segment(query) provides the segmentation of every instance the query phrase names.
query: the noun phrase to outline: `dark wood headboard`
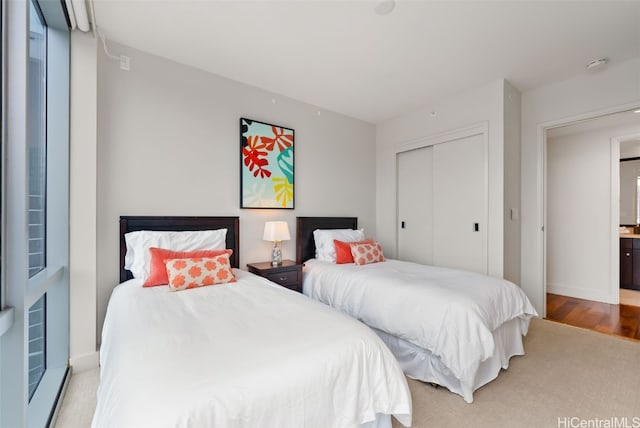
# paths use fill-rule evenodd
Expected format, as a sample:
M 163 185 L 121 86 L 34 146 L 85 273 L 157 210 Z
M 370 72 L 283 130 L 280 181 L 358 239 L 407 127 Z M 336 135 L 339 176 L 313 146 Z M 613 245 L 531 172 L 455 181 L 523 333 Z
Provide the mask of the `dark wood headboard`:
M 357 229 L 357 217 L 296 217 L 296 263 L 303 263 L 308 260 L 314 258 L 316 249 L 313 235 L 313 231 L 317 229 Z
M 214 230 L 223 228 L 227 228 L 226 243 L 226 248 L 234 250 L 230 260 L 232 267 L 239 268 L 239 217 L 177 217 L 155 216 L 121 216 L 119 237 L 120 241 L 120 283 L 132 278 L 131 272 L 124 269 L 124 263 L 126 251 L 125 234 L 129 232 L 144 230 L 169 231 L 181 231 Z

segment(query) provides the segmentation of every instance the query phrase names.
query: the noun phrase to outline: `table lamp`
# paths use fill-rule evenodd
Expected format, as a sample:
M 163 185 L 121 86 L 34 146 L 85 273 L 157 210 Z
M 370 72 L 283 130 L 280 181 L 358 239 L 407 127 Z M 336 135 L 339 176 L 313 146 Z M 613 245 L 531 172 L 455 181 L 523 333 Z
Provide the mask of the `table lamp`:
M 283 221 L 269 221 L 265 223 L 263 236 L 263 240 L 273 242 L 271 265 L 275 267 L 282 265 L 282 254 L 280 244 L 283 240 L 291 240 L 287 222 Z

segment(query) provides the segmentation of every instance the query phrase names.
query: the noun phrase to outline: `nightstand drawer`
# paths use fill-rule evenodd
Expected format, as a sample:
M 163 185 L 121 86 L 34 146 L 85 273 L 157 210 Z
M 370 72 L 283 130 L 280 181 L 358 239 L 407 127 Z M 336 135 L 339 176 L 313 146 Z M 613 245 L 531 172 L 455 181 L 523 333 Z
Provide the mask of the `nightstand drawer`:
M 297 264 L 293 261 L 289 260 L 283 260 L 282 264 L 278 266 L 272 266 L 270 262 L 247 263 L 247 265 L 249 272 L 263 277 L 280 285 L 298 292 L 302 292 L 302 264 Z
M 287 271 L 283 271 L 275 273 L 269 273 L 265 275 L 266 278 L 281 285 L 294 285 L 298 284 L 301 280 L 299 277 L 300 271 L 301 270 L 297 269 L 295 270 Z

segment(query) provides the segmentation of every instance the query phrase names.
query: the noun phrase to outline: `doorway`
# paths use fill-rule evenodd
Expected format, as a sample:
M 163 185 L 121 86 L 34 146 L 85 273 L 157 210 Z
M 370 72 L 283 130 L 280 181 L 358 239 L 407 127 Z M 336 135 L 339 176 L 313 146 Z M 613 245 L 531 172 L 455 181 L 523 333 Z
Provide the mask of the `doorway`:
M 629 318 L 627 293 L 620 291 L 620 244 L 619 227 L 621 223 L 620 186 L 620 149 L 628 142 L 640 138 L 640 115 L 632 110 L 545 129 L 544 166 L 544 282 L 547 306 L 547 318 L 614 334 L 625 332 L 633 337 L 640 328 L 621 325 L 623 318 Z M 640 321 L 640 307 L 637 314 L 630 317 Z

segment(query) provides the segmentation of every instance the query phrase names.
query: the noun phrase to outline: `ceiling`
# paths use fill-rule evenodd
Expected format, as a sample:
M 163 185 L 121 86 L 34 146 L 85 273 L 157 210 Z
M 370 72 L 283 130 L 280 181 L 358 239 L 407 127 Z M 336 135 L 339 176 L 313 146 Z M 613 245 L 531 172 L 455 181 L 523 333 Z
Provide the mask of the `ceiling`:
M 585 64 L 603 56 L 610 59 L 609 65 L 640 57 L 640 1 L 520 1 L 498 2 L 474 1 L 420 1 L 398 0 L 392 13 L 380 16 L 374 12 L 375 0 L 341 1 L 317 0 L 280 1 L 153 0 L 93 0 L 98 29 L 107 39 L 329 110 L 375 123 L 409 112 L 438 100 L 504 77 L 522 91 L 586 72 Z

